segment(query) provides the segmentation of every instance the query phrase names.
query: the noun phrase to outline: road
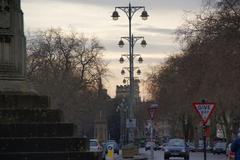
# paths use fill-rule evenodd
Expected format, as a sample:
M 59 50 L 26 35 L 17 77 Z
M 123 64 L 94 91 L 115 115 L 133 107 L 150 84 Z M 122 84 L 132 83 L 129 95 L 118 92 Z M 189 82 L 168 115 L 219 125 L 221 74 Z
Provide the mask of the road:
M 207 156 L 207 160 L 227 160 L 226 154 L 225 156 L 224 154 L 218 155 L 213 155 L 212 153 L 208 153 Z M 201 152 L 191 152 L 190 155 L 190 160 L 203 160 L 203 153 Z M 154 160 L 164 160 L 164 155 L 163 151 L 155 151 L 154 154 Z M 148 156 L 150 156 L 150 151 L 147 151 L 147 152 L 143 149 L 145 148 L 141 148 L 140 150 L 139 148 L 140 153 L 144 154 Z M 182 158 L 173 158 L 171 159 L 178 160 L 182 160 Z
M 212 153 L 208 153 L 207 156 L 207 160 L 227 160 L 226 154 L 225 156 L 224 154 L 218 155 L 213 155 Z M 190 160 L 203 160 L 203 153 L 201 152 L 191 152 L 190 155 Z M 154 154 L 154 160 L 164 160 L 164 155 L 163 151 L 155 151 Z M 139 153 L 148 156 L 146 157 L 150 157 L 150 151 L 145 151 L 145 149 L 144 148 L 140 148 L 139 151 Z M 123 160 L 121 156 L 121 152 L 120 151 L 120 155 L 115 154 L 114 159 L 115 160 Z M 170 158 L 173 160 L 183 160 L 183 158 Z M 106 160 L 112 160 L 110 159 L 106 157 Z

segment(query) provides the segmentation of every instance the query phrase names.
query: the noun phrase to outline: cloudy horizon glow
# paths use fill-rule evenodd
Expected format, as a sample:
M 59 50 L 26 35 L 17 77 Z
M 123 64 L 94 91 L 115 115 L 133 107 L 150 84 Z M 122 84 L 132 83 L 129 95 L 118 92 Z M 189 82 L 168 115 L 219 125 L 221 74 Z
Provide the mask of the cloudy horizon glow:
M 161 0 L 100 0 L 50 0 L 22 0 L 22 9 L 24 13 L 24 22 L 26 31 L 31 30 L 29 31 L 43 30 L 52 27 L 58 27 L 69 30 L 70 27 L 80 33 L 84 33 L 85 37 L 97 37 L 105 48 L 104 54 L 104 58 L 109 65 L 109 68 L 111 76 L 104 83 L 111 97 L 115 96 L 116 85 L 121 85 L 123 77 L 120 73 L 122 67 L 124 67 L 129 64 L 119 64 L 118 61 L 122 54 L 128 54 L 128 49 L 127 44 L 124 48 L 120 48 L 115 44 L 117 44 L 121 36 L 128 36 L 128 21 L 126 16 L 123 12 L 119 11 L 120 17 L 118 21 L 114 21 L 111 19 L 111 15 L 116 6 L 128 6 L 130 1 L 132 5 L 145 6 L 147 11 L 150 16 L 147 21 L 142 21 L 140 17 L 141 11 L 137 12 L 132 21 L 132 31 L 135 36 L 144 36 L 148 44 L 147 48 L 141 48 L 137 43 L 135 49 L 135 53 L 140 53 L 144 59 L 144 63 L 140 65 L 143 75 L 151 66 L 159 64 L 170 55 L 172 55 L 180 52 L 180 49 L 178 45 L 175 41 L 175 29 L 183 23 L 183 19 L 186 11 L 198 12 L 201 7 L 202 0 L 173 0 L 169 1 Z M 139 78 L 144 80 L 144 75 Z M 145 96 L 143 92 L 141 96 Z

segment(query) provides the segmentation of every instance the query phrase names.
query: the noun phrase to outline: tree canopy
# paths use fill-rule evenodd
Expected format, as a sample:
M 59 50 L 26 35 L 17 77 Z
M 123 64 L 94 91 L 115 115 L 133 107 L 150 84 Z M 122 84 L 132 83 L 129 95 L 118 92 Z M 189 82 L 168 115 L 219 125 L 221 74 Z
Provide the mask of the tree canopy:
M 36 84 L 38 92 L 41 94 L 47 95 L 51 97 L 52 107 L 63 110 L 65 119 L 67 121 L 73 122 L 82 128 L 84 130 L 89 130 L 94 127 L 89 127 L 94 121 L 94 116 L 97 110 L 103 106 L 105 102 L 107 102 L 109 98 L 103 87 L 102 81 L 106 76 L 108 70 L 107 65 L 104 61 L 102 55 L 104 48 L 95 37 L 89 38 L 85 37 L 83 34 L 79 34 L 73 31 L 64 32 L 62 29 L 52 28 L 45 30 L 36 32 L 28 37 L 27 50 L 27 77 Z M 81 131 L 85 133 L 90 131 Z
M 182 118 L 190 117 L 192 110 L 192 102 L 200 101 L 202 98 L 206 98 L 212 102 L 216 102 L 217 106 L 217 111 L 214 118 L 226 128 L 226 135 L 230 140 L 231 133 L 236 132 L 236 128 L 239 127 L 240 111 L 239 105 L 240 105 L 240 36 L 240 0 L 222 0 L 215 3 L 214 6 L 207 6 L 204 11 L 197 15 L 192 20 L 188 20 L 176 30 L 178 40 L 182 46 L 182 53 L 168 58 L 164 65 L 160 66 L 152 73 L 148 75 L 149 87 L 149 91 L 153 99 L 156 99 L 165 111 L 173 112 L 179 115 L 186 115 Z

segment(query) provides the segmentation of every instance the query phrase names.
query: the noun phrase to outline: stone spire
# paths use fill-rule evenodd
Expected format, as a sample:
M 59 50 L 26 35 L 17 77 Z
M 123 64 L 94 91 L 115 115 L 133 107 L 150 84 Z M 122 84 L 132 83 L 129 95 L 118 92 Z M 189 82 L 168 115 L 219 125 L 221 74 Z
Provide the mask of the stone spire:
M 24 35 L 23 18 L 23 13 L 20 4 L 20 0 L 0 0 L 0 92 L 12 92 L 25 93 L 34 92 L 30 84 L 26 82 L 25 78 L 26 74 L 26 39 Z

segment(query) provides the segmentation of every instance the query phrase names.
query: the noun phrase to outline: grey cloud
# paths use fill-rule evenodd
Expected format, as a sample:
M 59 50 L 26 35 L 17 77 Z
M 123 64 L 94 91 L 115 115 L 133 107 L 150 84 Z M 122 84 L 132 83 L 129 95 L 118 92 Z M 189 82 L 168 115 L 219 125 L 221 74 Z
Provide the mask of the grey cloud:
M 118 24 L 113 26 L 115 26 L 115 27 L 128 28 L 130 26 L 128 24 L 124 25 Z M 142 24 L 138 23 L 133 23 L 132 26 L 139 27 L 137 26 L 142 26 Z
M 156 57 L 144 57 L 144 55 L 142 55 L 143 61 L 144 59 L 144 64 L 142 65 L 154 64 L 162 62 L 170 55 L 168 54 L 159 54 L 161 55 L 165 55 L 161 57 L 162 56 Z M 105 59 L 105 63 L 106 61 L 109 65 L 111 63 L 115 65 L 117 65 L 114 63 L 118 62 L 118 58 L 108 58 L 110 59 Z M 122 66 L 122 65 L 117 63 L 118 66 L 115 67 L 118 68 L 118 67 L 121 68 Z M 140 64 L 139 66 L 141 66 Z M 164 57 L 165 56 L 167 57 Z
M 172 35 L 175 33 L 175 29 L 163 28 L 148 27 L 140 27 L 142 28 L 137 28 L 138 31 L 142 31 L 146 32 L 155 33 L 165 34 Z
M 178 44 L 170 41 L 168 42 L 162 37 L 158 39 L 153 39 L 146 37 L 145 37 L 148 44 L 146 48 L 142 48 L 139 43 L 135 45 L 134 51 L 136 52 L 134 53 L 140 53 L 144 54 L 151 53 L 155 54 L 156 53 L 163 52 L 171 54 L 171 53 L 179 51 L 179 47 Z M 128 52 L 128 47 L 126 43 L 126 46 L 123 48 L 119 48 L 117 45 L 119 39 L 110 39 L 108 40 L 102 40 L 102 44 L 105 46 L 106 50 L 106 51 L 111 52 L 120 52 L 124 53 Z M 170 28 L 169 30 L 171 30 Z
M 193 10 L 200 7 L 202 3 L 202 0 L 173 0 L 169 1 L 163 0 L 164 1 L 160 0 L 154 0 L 153 4 L 154 4 L 153 8 L 157 8 L 170 9 L 176 9 L 189 10 Z
M 162 53 L 171 54 L 176 52 L 180 50 L 179 49 L 178 46 L 174 45 L 163 45 L 165 44 L 161 45 L 162 44 L 157 45 L 151 44 L 147 44 L 149 45 L 145 48 L 144 49 L 140 47 L 136 47 L 135 49 L 135 53 L 142 54 L 142 55 L 146 54 L 150 53 L 148 54 L 153 54 Z M 113 45 L 115 44 L 110 45 L 106 45 L 105 43 L 106 49 L 109 52 L 113 52 L 111 53 L 117 52 L 115 51 L 125 54 L 123 53 L 128 53 L 127 47 L 124 49 L 119 49 L 115 46 Z
M 22 0 L 23 3 L 32 3 L 39 2 L 47 4 L 48 3 L 58 2 L 65 3 L 69 3 L 82 4 L 86 4 L 102 6 L 108 6 L 112 5 L 111 0 L 33 0 L 35 1 L 31 0 Z
M 156 64 L 162 64 L 166 59 L 166 57 L 161 57 L 155 58 L 157 57 L 151 58 L 146 58 L 142 57 L 144 58 L 144 63 L 148 64 L 146 65 Z M 170 56 L 168 55 L 167 55 L 165 56 Z M 144 66 L 146 67 L 148 66 Z
M 202 2 L 202 0 L 173 0 L 169 1 L 163 0 L 147 0 L 149 1 L 143 0 L 131 0 L 130 2 L 134 5 L 144 5 L 147 7 L 151 8 L 156 9 L 156 8 L 160 10 L 167 9 L 167 10 L 172 9 L 189 10 L 199 8 Z M 124 5 L 128 5 L 129 1 L 130 0 L 33 0 L 22 0 L 23 3 L 35 3 L 36 1 L 41 2 L 47 4 L 47 3 L 55 1 L 55 2 L 72 3 L 87 4 L 101 6 L 113 6 Z

